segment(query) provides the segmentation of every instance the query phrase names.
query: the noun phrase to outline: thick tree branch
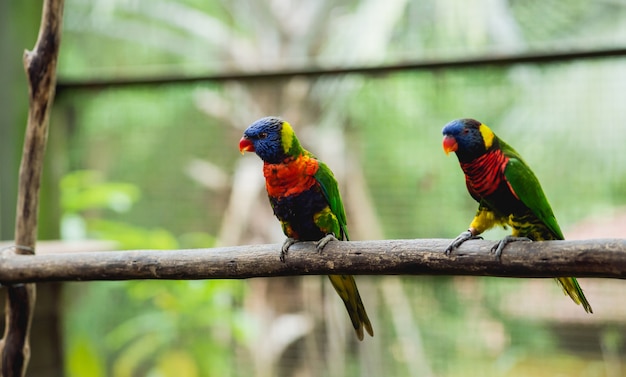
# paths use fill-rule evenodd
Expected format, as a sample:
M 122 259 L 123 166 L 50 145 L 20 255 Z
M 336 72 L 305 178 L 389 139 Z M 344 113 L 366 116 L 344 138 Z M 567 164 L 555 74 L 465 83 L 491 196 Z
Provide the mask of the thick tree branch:
M 45 0 L 43 4 L 42 17 L 37 41 L 33 50 L 24 52 L 23 62 L 29 85 L 29 113 L 19 174 L 15 237 L 16 243 L 20 246 L 8 252 L 16 255 L 33 253 L 36 241 L 39 199 L 39 193 L 44 155 L 48 132 L 48 119 L 54 96 L 56 83 L 56 68 L 61 35 L 63 0 Z M 2 376 L 24 376 L 29 360 L 29 335 L 36 294 L 34 284 L 20 284 L 7 287 L 5 332 L 0 347 L 2 354 Z
M 279 261 L 280 245 L 276 244 L 185 250 L 148 250 L 38 255 L 31 256 L 7 254 L 0 257 L 0 283 L 63 281 L 154 279 L 236 279 L 258 277 L 347 273 L 377 275 L 463 275 L 517 277 L 557 277 L 561 276 L 626 278 L 626 239 L 615 239 L 572 241 L 519 242 L 508 244 L 499 262 L 490 251 L 494 241 L 471 240 L 465 243 L 449 257 L 443 251 L 450 241 L 441 239 L 330 242 L 322 254 L 316 253 L 313 242 L 299 243 L 292 246 L 284 264 Z

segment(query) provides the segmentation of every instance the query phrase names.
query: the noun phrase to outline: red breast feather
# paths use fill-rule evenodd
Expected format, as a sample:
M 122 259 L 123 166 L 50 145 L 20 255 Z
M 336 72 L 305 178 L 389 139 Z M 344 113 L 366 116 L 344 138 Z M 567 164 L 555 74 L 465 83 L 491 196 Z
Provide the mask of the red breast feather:
M 461 167 L 465 174 L 467 188 L 472 196 L 479 201 L 483 198 L 495 192 L 504 179 L 504 170 L 508 162 L 508 158 L 503 154 L 501 150 L 497 149 L 489 152 L 479 157 L 468 163 L 460 163 Z
M 299 194 L 309 189 L 317 183 L 314 176 L 319 167 L 317 160 L 305 155 L 301 155 L 295 158 L 290 157 L 281 163 L 277 164 L 273 164 L 265 163 L 263 169 L 266 182 L 266 189 L 270 197 L 279 198 Z

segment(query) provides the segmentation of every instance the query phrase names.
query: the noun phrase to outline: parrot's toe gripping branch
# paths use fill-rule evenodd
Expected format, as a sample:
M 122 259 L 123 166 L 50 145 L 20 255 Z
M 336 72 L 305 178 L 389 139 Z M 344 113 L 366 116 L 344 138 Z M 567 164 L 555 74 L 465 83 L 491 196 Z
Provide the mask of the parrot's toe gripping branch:
M 491 252 L 494 253 L 497 260 L 500 260 L 502 252 L 506 246 L 507 245 L 512 242 L 524 241 L 527 242 L 532 242 L 532 240 L 526 237 L 518 237 L 509 235 L 505 237 L 496 244 L 491 248 Z
M 288 237 L 284 242 L 281 248 L 280 259 L 281 262 L 285 263 L 285 259 L 288 253 L 288 251 L 289 247 L 299 241 L 293 238 Z
M 471 231 L 469 230 L 468 230 L 463 232 L 452 241 L 445 250 L 445 255 L 450 255 L 454 249 L 458 248 L 461 244 L 471 239 L 482 239 L 482 237 L 473 235 Z
M 338 241 L 336 237 L 332 234 L 327 234 L 326 236 L 318 241 L 317 240 L 316 247 L 318 253 L 321 253 L 326 245 L 330 242 L 333 241 Z

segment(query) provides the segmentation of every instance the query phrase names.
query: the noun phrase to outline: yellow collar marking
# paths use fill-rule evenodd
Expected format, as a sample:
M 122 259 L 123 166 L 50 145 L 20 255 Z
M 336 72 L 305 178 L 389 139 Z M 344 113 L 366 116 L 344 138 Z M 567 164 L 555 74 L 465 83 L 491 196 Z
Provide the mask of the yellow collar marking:
M 294 132 L 292 128 L 288 122 L 284 121 L 282 127 L 281 134 L 282 146 L 285 153 L 288 153 L 291 148 L 293 143 L 294 133 Z
M 491 129 L 484 124 L 480 123 L 479 130 L 482 135 L 484 142 L 485 148 L 488 150 L 492 145 L 495 135 L 491 130 Z

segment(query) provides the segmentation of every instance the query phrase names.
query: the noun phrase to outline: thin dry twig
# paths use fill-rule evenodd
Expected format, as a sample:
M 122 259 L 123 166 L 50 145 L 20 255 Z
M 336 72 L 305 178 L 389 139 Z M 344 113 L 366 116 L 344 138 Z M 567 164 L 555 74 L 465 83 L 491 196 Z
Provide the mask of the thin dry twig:
M 43 4 L 42 16 L 38 38 L 33 51 L 25 51 L 23 60 L 29 86 L 29 112 L 19 177 L 15 238 L 17 246 L 9 251 L 5 251 L 5 255 L 26 255 L 34 253 L 37 233 L 39 194 L 44 155 L 48 132 L 48 119 L 55 92 L 57 59 L 60 44 L 63 4 L 64 0 L 46 0 Z M 34 310 L 36 292 L 34 284 L 19 284 L 7 286 L 6 312 L 6 320 L 4 336 L 0 344 L 2 355 L 2 376 L 24 376 L 30 356 L 29 339 L 30 326 Z

